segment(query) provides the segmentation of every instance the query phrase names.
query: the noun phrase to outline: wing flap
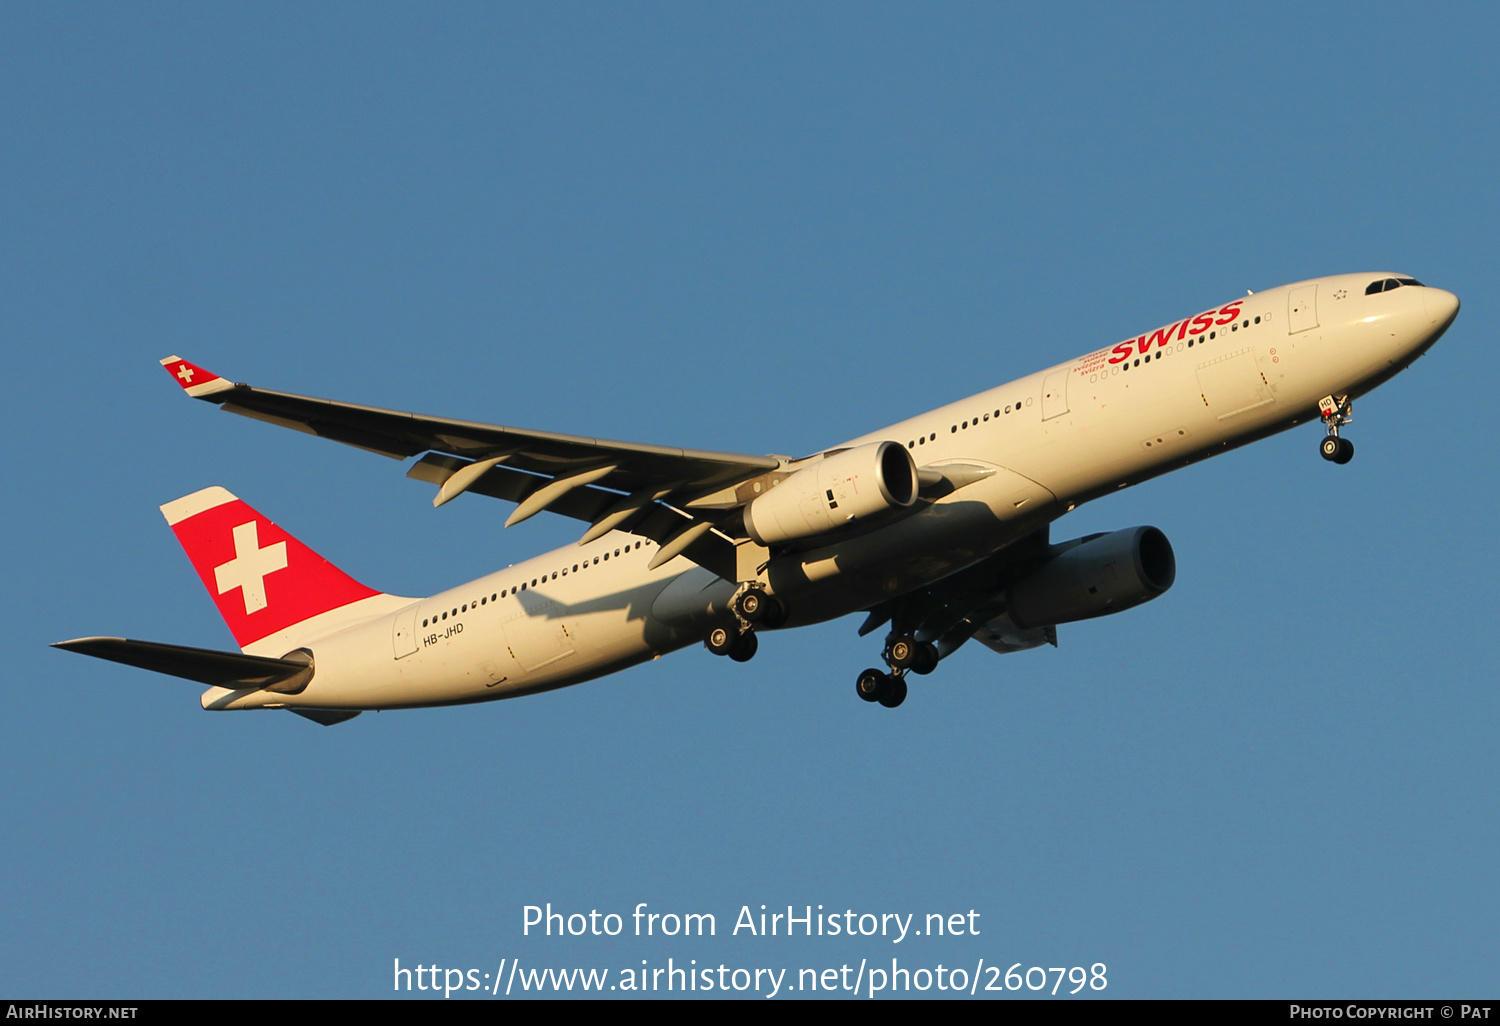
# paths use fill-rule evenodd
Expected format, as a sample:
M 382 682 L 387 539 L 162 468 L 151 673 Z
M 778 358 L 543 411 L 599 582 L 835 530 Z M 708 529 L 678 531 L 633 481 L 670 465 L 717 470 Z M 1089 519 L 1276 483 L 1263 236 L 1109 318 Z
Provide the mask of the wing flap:
M 659 501 L 645 502 L 639 511 L 613 527 L 664 546 L 668 544 L 699 518 Z M 463 489 L 518 504 L 551 483 L 552 479 L 514 470 L 507 465 L 493 465 Z M 619 493 L 593 485 L 582 485 L 552 500 L 547 506 L 548 511 L 593 524 L 621 503 L 622 497 Z M 724 534 L 711 530 L 694 538 L 679 554 L 729 580 L 737 580 L 735 542 Z M 471 464 L 465 460 L 441 454 L 428 454 L 412 466 L 407 477 L 440 486 L 452 476 Z M 586 534 L 581 544 L 595 539 Z

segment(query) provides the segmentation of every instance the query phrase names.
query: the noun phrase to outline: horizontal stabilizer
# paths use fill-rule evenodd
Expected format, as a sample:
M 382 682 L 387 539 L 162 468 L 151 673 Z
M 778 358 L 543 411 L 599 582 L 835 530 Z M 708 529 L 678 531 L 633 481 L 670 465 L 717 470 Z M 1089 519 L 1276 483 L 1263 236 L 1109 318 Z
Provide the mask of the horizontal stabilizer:
M 301 690 L 313 674 L 310 663 L 120 638 L 90 637 L 55 643 L 52 647 L 80 653 L 194 681 L 202 684 L 234 689 L 247 688 L 263 688 L 290 693 Z

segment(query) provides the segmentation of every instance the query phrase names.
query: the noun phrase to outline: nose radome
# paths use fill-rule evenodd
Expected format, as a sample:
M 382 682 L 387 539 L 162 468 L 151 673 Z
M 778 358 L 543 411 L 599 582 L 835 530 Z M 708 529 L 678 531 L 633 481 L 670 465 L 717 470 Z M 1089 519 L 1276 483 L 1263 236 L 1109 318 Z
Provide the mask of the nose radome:
M 1445 326 L 1454 319 L 1460 307 L 1459 298 L 1454 294 L 1445 290 L 1431 287 L 1422 289 L 1425 310 L 1434 323 Z

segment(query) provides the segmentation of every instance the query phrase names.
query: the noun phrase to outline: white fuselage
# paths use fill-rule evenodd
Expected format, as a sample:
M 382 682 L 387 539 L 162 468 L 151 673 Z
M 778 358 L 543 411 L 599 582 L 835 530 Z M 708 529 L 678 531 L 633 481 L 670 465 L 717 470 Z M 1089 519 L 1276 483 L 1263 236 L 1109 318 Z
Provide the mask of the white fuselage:
M 1092 499 L 1317 417 L 1319 398 L 1366 393 L 1408 365 L 1439 337 L 1458 311 L 1457 298 L 1441 289 L 1411 286 L 1366 296 L 1366 285 L 1389 274 L 1338 275 L 1257 293 L 862 436 L 838 448 L 889 439 L 907 447 L 919 469 L 961 464 L 993 471 L 903 518 L 779 554 L 744 541 L 740 565 L 788 604 L 793 626 L 835 618 L 943 579 Z M 205 709 L 295 707 L 375 709 L 481 701 L 538 692 L 595 678 L 702 640 L 705 625 L 722 611 L 736 587 L 681 557 L 650 571 L 654 543 L 618 531 L 588 544 L 558 549 L 423 600 L 378 596 L 249 646 L 252 654 L 278 656 L 299 645 L 313 650 L 317 673 L 300 695 L 210 688 L 202 697 Z

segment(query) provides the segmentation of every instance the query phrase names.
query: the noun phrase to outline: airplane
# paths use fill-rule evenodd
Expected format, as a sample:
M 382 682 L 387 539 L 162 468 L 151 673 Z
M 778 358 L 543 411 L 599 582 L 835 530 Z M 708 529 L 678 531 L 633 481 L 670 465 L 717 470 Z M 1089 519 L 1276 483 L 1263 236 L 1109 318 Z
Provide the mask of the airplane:
M 546 510 L 588 524 L 578 541 L 424 599 L 386 594 L 357 582 L 221 486 L 208 487 L 160 507 L 241 649 L 229 652 L 102 636 L 59 642 L 56 647 L 205 683 L 200 705 L 207 710 L 286 709 L 328 726 L 374 710 L 463 704 L 529 695 L 592 680 L 696 643 L 740 663 L 755 656 L 759 634 L 865 613 L 861 637 L 885 626 L 882 666 L 856 676 L 858 698 L 894 709 L 907 698 L 909 674 L 926 675 L 971 638 L 1001 654 L 1057 643 L 1057 626 L 1124 611 L 1162 595 L 1175 582 L 1175 555 L 1163 531 L 1146 525 L 1052 543 L 1049 524 L 1084 503 L 1311 420 L 1322 422 L 1321 456 L 1338 465 L 1352 459 L 1352 402 L 1412 364 L 1449 328 L 1461 305 L 1455 295 L 1398 273 L 1333 275 L 1252 293 L 808 456 L 746 455 L 610 441 L 406 413 L 261 389 L 232 382 L 175 355 L 160 362 L 188 394 L 234 413 L 413 462 L 406 476 L 436 487 L 435 508 L 468 494 L 514 502 L 507 528 Z

